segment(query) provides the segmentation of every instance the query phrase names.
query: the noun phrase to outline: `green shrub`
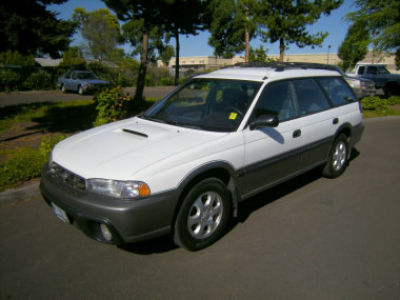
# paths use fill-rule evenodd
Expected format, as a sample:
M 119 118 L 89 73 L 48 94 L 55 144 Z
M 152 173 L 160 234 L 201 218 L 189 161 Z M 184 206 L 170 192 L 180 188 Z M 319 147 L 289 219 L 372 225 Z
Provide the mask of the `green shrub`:
M 23 148 L 18 148 L 8 153 L 6 160 L 0 162 L 0 191 L 2 191 L 6 188 L 14 185 L 40 176 L 43 165 L 48 161 L 50 152 L 56 143 L 67 137 L 67 135 L 60 135 L 62 134 L 49 137 L 43 138 L 39 149 Z
M 62 140 L 68 137 L 70 135 L 64 134 L 58 134 L 50 137 L 47 137 L 43 138 L 39 147 L 39 153 L 44 157 L 45 157 L 47 161 L 50 154 L 50 153 L 56 144 Z
M 21 82 L 21 77 L 19 73 L 13 70 L 7 69 L 2 69 L 4 70 L 0 70 L 0 91 L 9 91 L 18 90 L 20 82 Z
M 54 83 L 51 74 L 50 74 L 44 70 L 41 69 L 36 72 L 30 74 L 23 84 L 23 89 L 32 90 L 37 90 L 50 89 L 54 88 Z
M 42 166 L 48 160 L 43 156 L 38 152 L 40 151 L 29 148 L 19 148 L 14 151 L 7 160 L 0 162 L 0 191 L 17 183 L 23 182 L 39 176 L 40 176 Z
M 392 96 L 390 97 L 389 97 L 387 101 L 389 105 L 393 105 L 400 104 L 400 96 Z
M 160 79 L 160 85 L 165 86 L 170 86 L 174 85 L 174 79 L 170 77 L 164 77 Z
M 111 122 L 125 118 L 132 103 L 132 99 L 124 93 L 121 87 L 118 87 L 105 90 L 95 96 L 97 116 L 95 121 L 92 125 L 97 126 L 102 125 Z
M 0 64 L 3 65 L 16 65 L 24 67 L 34 67 L 36 64 L 35 60 L 33 55 L 24 56 L 17 51 L 9 50 L 8 51 L 0 53 Z
M 375 96 L 376 97 L 366 97 L 361 100 L 361 102 L 363 110 L 383 111 L 387 111 L 389 109 L 389 105 L 387 100 L 383 99 L 380 98 Z

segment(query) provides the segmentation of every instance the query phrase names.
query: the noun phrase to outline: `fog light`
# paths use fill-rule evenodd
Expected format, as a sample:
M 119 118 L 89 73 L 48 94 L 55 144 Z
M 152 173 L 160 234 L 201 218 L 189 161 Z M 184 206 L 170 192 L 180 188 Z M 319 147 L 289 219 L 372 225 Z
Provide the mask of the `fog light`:
M 110 241 L 112 240 L 112 234 L 108 227 L 104 224 L 100 224 L 100 228 L 102 235 L 105 240 L 109 242 Z

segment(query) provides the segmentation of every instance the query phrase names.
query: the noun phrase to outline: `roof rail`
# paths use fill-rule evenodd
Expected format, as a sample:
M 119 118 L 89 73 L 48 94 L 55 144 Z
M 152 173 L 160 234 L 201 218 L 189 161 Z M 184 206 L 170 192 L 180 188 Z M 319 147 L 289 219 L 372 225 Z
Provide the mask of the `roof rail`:
M 337 67 L 333 65 L 315 63 L 293 62 L 251 62 L 247 63 L 237 63 L 233 66 L 240 67 L 250 67 L 271 68 L 276 70 L 274 71 L 283 71 L 286 69 L 321 69 L 338 71 Z

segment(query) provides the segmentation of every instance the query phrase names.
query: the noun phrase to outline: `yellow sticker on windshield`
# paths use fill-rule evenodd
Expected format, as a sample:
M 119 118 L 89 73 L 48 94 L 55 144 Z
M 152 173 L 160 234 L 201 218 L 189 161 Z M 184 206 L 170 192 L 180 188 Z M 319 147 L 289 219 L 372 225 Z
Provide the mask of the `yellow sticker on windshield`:
M 230 112 L 229 119 L 231 120 L 235 120 L 237 117 L 237 113 L 232 112 L 231 114 Z

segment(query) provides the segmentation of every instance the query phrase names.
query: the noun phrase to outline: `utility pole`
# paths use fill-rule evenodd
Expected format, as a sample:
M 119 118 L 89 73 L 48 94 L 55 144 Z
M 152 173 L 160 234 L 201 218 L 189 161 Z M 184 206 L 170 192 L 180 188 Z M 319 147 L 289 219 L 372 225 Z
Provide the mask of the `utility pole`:
M 327 61 L 328 66 L 329 64 L 329 60 L 331 45 L 328 45 Z

